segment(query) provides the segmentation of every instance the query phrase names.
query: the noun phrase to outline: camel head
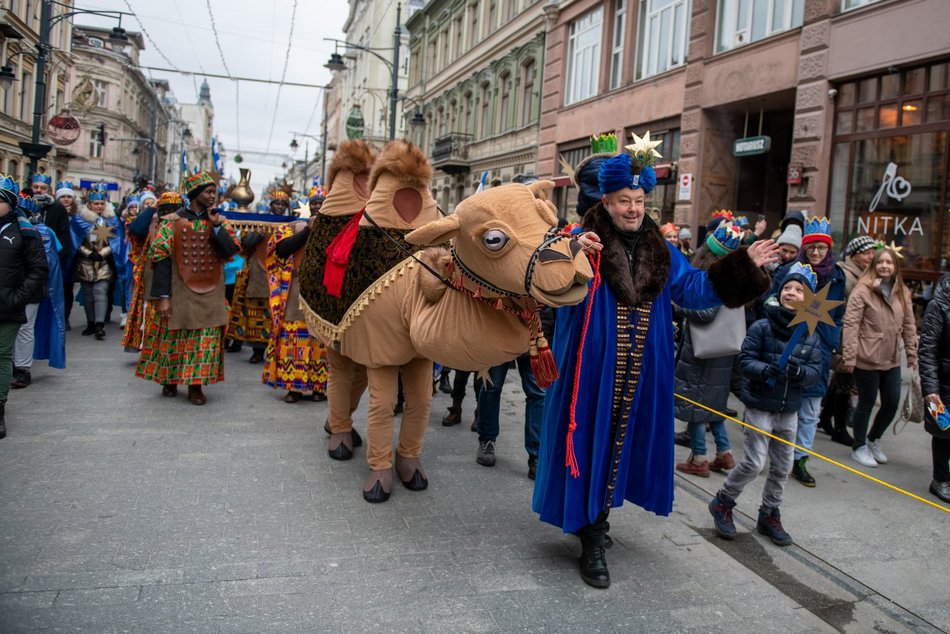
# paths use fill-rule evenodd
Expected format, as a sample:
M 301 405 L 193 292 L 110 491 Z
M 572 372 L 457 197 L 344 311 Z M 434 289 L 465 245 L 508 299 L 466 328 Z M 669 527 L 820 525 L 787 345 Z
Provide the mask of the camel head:
M 530 185 L 510 184 L 485 190 L 460 202 L 453 214 L 428 224 L 408 234 L 406 240 L 415 245 L 437 245 L 452 240 L 456 267 L 462 269 L 467 284 L 477 278 L 489 283 L 479 289 L 483 296 L 530 296 L 541 303 L 554 307 L 578 304 L 585 298 L 593 273 L 589 263 L 576 241 L 554 233 L 557 225 L 556 208 L 548 199 L 554 185 L 551 181 L 538 181 Z
M 340 144 L 332 159 L 327 171 L 327 198 L 320 210 L 321 215 L 332 216 L 350 215 L 359 211 L 365 206 L 370 195 L 369 178 L 376 156 L 370 145 L 361 140 L 346 140 Z
M 388 142 L 378 155 L 371 171 L 368 183 L 370 194 L 366 204 L 366 211 L 379 227 L 405 230 L 414 229 L 440 217 L 430 189 L 433 170 L 425 154 L 409 141 L 400 139 Z M 364 216 L 359 225 L 366 228 L 373 224 Z

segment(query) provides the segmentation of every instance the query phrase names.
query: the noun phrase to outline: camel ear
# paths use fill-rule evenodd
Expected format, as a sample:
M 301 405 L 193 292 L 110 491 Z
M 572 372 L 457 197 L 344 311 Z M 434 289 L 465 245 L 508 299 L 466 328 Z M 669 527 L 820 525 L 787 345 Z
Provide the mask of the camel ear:
M 556 184 L 552 181 L 546 180 L 539 180 L 528 185 L 529 189 L 536 198 L 535 203 L 537 209 L 542 218 L 552 226 L 557 226 L 557 210 L 556 206 L 551 200 L 551 195 Z
M 441 244 L 458 235 L 460 227 L 460 221 L 457 214 L 452 214 L 438 220 L 428 223 L 406 235 L 406 240 L 411 244 L 419 246 L 429 246 Z

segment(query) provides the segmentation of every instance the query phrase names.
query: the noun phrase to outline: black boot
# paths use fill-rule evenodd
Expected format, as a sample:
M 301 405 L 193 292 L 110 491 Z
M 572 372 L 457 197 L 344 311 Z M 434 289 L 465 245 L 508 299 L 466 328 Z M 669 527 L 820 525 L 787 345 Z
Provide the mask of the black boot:
M 95 322 L 95 338 L 100 341 L 105 339 L 106 333 L 105 335 L 104 324 L 103 322 Z
M 89 336 L 95 334 L 96 328 L 95 322 L 87 321 L 87 326 L 81 333 L 82 336 Z
M 6 401 L 0 401 L 0 439 L 1 439 L 6 437 L 5 416 L 5 405 Z
M 442 393 L 451 394 L 452 390 L 452 387 L 449 381 L 449 376 L 448 372 L 443 371 L 440 376 L 440 379 L 438 385 L 438 390 L 442 392 Z
M 585 527 L 578 532 L 582 546 L 582 551 L 579 561 L 581 577 L 586 584 L 599 588 L 608 588 L 610 584 L 610 578 L 605 555 L 605 540 L 609 526 L 606 520 L 606 514 L 602 514 L 595 523 Z
M 448 413 L 442 418 L 442 426 L 453 426 L 461 423 L 461 410 L 460 406 L 454 404 L 448 408 Z

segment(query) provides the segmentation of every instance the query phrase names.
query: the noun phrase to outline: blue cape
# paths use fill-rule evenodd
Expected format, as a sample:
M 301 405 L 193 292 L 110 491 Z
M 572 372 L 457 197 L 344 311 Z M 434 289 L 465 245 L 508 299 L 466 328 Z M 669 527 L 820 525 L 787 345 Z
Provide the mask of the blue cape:
M 51 367 L 59 369 L 66 369 L 66 344 L 65 313 L 62 289 L 62 272 L 58 253 L 61 248 L 54 232 L 42 223 L 34 226 L 42 236 L 49 272 L 48 294 L 39 304 L 35 325 L 34 359 L 48 360 Z
M 570 534 L 595 521 L 605 504 L 611 467 L 611 424 L 617 348 L 617 299 L 605 281 L 594 295 L 579 381 L 574 446 L 581 476 L 573 478 L 565 464 L 567 434 L 578 348 L 589 296 L 578 306 L 557 309 L 553 351 L 561 376 L 546 392 L 538 467 L 532 506 L 542 520 L 560 527 Z M 649 315 L 639 378 L 628 420 L 627 434 L 620 460 L 614 494 L 609 506 L 621 506 L 625 499 L 657 514 L 666 516 L 672 511 L 674 457 L 673 428 L 674 356 L 671 301 L 686 309 L 700 310 L 722 305 L 704 271 L 692 268 L 676 247 L 666 243 L 671 252 L 671 268 L 668 283 L 654 301 Z
M 125 240 L 124 228 L 118 217 L 104 218 L 107 225 L 113 227 L 113 235 L 109 240 L 109 245 L 112 251 L 112 257 L 116 267 L 116 274 L 120 280 L 123 275 L 128 259 L 128 246 Z M 82 218 L 78 212 L 72 218 L 70 224 L 70 232 L 73 249 L 73 258 L 69 265 L 69 270 L 72 270 L 81 245 L 88 233 L 94 229 L 96 225 Z

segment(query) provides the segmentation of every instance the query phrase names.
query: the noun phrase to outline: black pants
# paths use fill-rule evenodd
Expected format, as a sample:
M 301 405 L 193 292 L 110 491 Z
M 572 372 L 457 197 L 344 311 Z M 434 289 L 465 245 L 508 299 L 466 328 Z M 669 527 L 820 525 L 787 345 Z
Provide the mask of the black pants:
M 850 404 L 851 390 L 854 384 L 853 374 L 834 373 L 823 401 L 820 416 L 820 423 L 823 428 L 831 428 L 838 431 L 842 431 L 846 429 Z
M 932 439 L 933 475 L 933 479 L 938 482 L 950 482 L 950 439 L 946 438 L 939 438 L 935 436 Z
M 854 449 L 861 447 L 868 441 L 875 441 L 881 438 L 893 420 L 899 405 L 901 390 L 901 377 L 900 366 L 883 371 L 854 369 L 854 378 L 858 395 L 858 402 L 853 419 Z M 874 420 L 874 424 L 868 433 L 869 418 L 879 391 L 882 404 Z
M 467 384 L 469 376 L 476 373 L 468 371 L 463 371 L 455 370 L 455 373 L 451 395 L 453 406 L 457 407 L 461 404 L 465 397 Z M 482 382 L 478 379 L 476 374 L 473 387 L 476 401 L 476 403 L 482 386 Z

